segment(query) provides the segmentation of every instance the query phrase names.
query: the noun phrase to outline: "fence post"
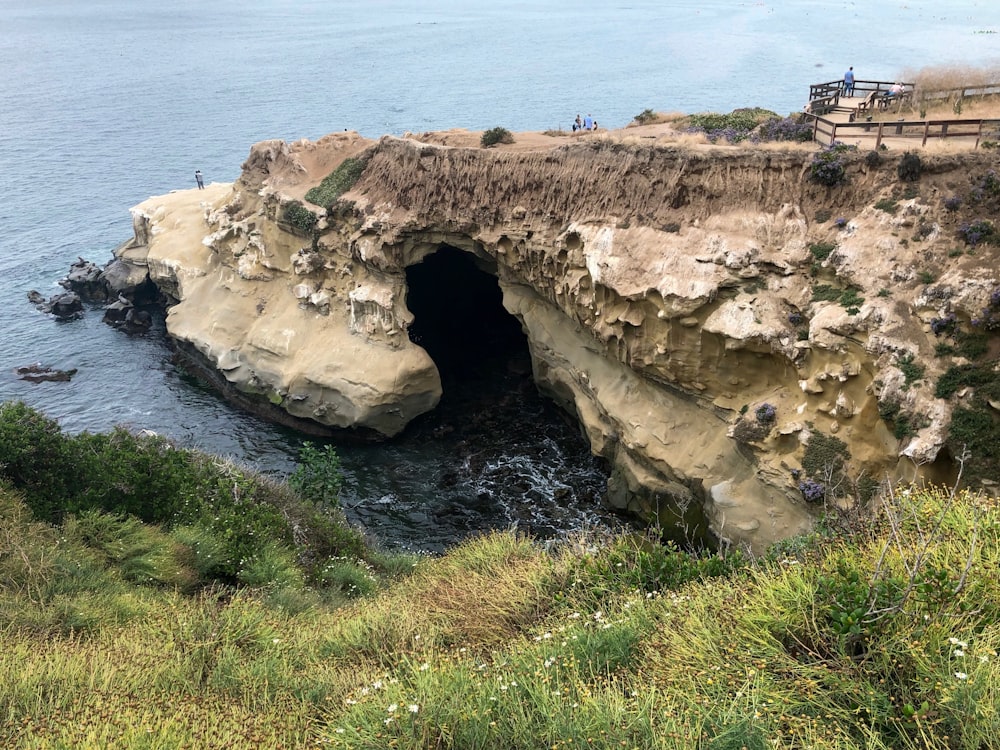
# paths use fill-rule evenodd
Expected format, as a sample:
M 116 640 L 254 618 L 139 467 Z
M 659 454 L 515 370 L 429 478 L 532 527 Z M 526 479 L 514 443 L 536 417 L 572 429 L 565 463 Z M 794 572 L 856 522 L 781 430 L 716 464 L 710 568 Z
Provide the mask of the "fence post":
M 875 150 L 877 150 L 880 148 L 883 136 L 883 130 L 884 122 L 879 121 L 879 123 L 876 141 Z
M 928 136 L 929 128 L 929 121 L 925 121 L 924 134 L 923 133 L 922 147 L 926 146 Z
M 983 120 L 980 120 L 975 144 L 973 149 L 978 149 L 980 141 L 982 135 L 983 125 Z

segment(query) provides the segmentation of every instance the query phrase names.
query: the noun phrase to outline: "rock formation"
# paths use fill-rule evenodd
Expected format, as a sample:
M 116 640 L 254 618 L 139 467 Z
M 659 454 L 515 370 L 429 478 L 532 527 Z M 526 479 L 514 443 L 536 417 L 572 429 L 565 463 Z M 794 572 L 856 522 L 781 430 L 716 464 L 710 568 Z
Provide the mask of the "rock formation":
M 170 298 L 167 332 L 225 390 L 273 417 L 307 429 L 339 429 L 391 437 L 438 402 L 442 384 L 433 360 L 409 339 L 406 269 L 446 245 L 467 252 L 499 280 L 504 306 L 523 325 L 538 386 L 577 418 L 593 449 L 613 465 L 608 501 L 645 518 L 669 524 L 691 507 L 704 509 L 719 538 L 757 548 L 808 528 L 814 515 L 800 487 L 803 455 L 812 435 L 835 436 L 848 445 L 852 477 L 948 477 L 952 464 L 942 456 L 952 406 L 934 395 L 933 381 L 948 365 L 936 357 L 932 320 L 951 315 L 967 327 L 998 284 L 996 247 L 966 253 L 944 199 L 971 189 L 995 161 L 984 153 L 925 156 L 919 183 L 900 183 L 895 158 L 843 153 L 847 183 L 829 188 L 809 179 L 814 150 L 678 146 L 640 137 L 574 140 L 551 138 L 495 149 L 479 149 L 475 136 L 458 132 L 369 141 L 349 132 L 291 144 L 271 140 L 254 146 L 237 182 L 151 198 L 133 209 L 135 238 L 115 253 L 121 288 L 150 279 Z M 307 202 L 305 193 L 334 172 L 344 178 L 322 206 Z M 914 427 L 900 440 L 883 416 L 888 403 Z

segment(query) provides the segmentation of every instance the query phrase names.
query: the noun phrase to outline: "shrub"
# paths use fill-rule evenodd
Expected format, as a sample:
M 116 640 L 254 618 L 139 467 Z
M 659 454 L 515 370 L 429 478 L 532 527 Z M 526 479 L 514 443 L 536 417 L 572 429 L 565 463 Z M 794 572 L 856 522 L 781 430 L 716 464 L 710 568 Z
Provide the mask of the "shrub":
M 798 487 L 805 500 L 810 503 L 816 503 L 820 502 L 825 498 L 826 490 L 825 486 L 821 483 L 813 480 L 804 480 L 799 483 Z
M 918 154 L 914 152 L 907 152 L 903 154 L 897 167 L 897 174 L 900 180 L 911 182 L 919 180 L 922 170 L 922 163 Z
M 952 196 L 944 200 L 943 207 L 949 212 L 956 212 L 960 207 L 962 202 L 960 197 L 956 196 Z
M 758 422 L 767 425 L 771 424 L 775 421 L 776 415 L 776 408 L 772 405 L 768 403 L 764 403 L 755 410 L 755 416 Z
M 658 121 L 658 114 L 648 107 L 633 118 L 636 123 L 640 125 L 649 124 Z
M 954 332 L 957 321 L 956 317 L 954 313 L 948 313 L 944 318 L 932 318 L 930 322 L 931 329 L 935 336 L 945 333 L 950 334 Z
M 903 373 L 905 381 L 905 386 L 909 386 L 923 378 L 925 371 L 925 367 L 915 362 L 913 353 L 907 353 L 898 357 L 897 366 Z
M 809 245 L 809 251 L 817 261 L 825 261 L 837 247 L 836 243 L 814 243 Z
M 757 108 L 744 108 L 735 110 L 728 114 L 712 113 L 695 114 L 687 118 L 687 132 L 697 132 L 704 133 L 710 142 L 714 143 L 723 140 L 733 143 L 737 143 L 747 139 L 760 123 L 765 120 L 778 117 L 774 112 Z
M 839 299 L 842 293 L 842 289 L 826 284 L 816 284 L 813 288 L 812 301 L 835 301 Z
M 865 156 L 864 161 L 867 167 L 871 168 L 875 168 L 881 165 L 883 160 L 882 156 L 875 150 L 871 150 Z
M 514 143 L 514 138 L 511 132 L 505 128 L 498 126 L 485 131 L 481 137 L 481 146 L 485 148 L 491 147 L 497 144 L 510 144 Z
M 926 285 L 931 284 L 936 280 L 936 275 L 932 272 L 927 270 L 923 270 L 918 273 L 918 278 L 921 283 Z
M 341 195 L 351 189 L 358 180 L 367 166 L 370 156 L 366 154 L 356 157 L 350 157 L 346 159 L 332 172 L 323 179 L 319 185 L 310 189 L 305 195 L 305 199 L 311 203 L 328 209 Z
M 842 230 L 847 227 L 848 223 L 847 219 L 842 217 L 838 217 L 834 222 L 835 227 Z
M 309 441 L 302 444 L 299 454 L 299 463 L 289 479 L 289 484 L 304 499 L 322 506 L 339 507 L 343 478 L 339 457 L 332 445 L 324 445 L 321 450 Z
M 898 203 L 896 200 L 889 198 L 884 198 L 875 203 L 873 207 L 891 215 L 895 215 L 898 209 Z
M 284 220 L 305 234 L 311 235 L 317 225 L 318 219 L 315 213 L 306 207 L 299 201 L 292 201 L 285 206 L 283 214 Z
M 757 133 L 757 140 L 764 142 L 772 141 L 787 142 L 808 142 L 813 140 L 813 126 L 790 117 L 780 118 L 775 117 L 767 120 L 761 124 Z
M 828 187 L 833 187 L 841 184 L 846 181 L 846 170 L 842 155 L 845 148 L 835 145 L 821 151 L 813 158 L 809 171 L 809 176 L 812 181 Z
M 975 364 L 950 367 L 938 380 L 935 389 L 935 397 L 944 399 L 948 399 L 963 386 L 978 387 L 990 384 L 994 381 L 995 375 L 990 368 Z
M 1000 237 L 993 223 L 988 220 L 976 220 L 978 221 L 963 223 L 958 230 L 958 236 L 962 239 L 969 245 L 974 247 L 980 243 L 987 244 L 998 244 Z

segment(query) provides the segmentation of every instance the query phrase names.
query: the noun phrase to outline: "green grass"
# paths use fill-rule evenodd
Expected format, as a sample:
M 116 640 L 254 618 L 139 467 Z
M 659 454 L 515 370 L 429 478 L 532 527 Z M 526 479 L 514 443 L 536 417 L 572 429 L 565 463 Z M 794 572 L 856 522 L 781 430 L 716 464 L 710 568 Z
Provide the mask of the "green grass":
M 300 610 L 268 588 L 204 589 L 187 594 L 171 586 L 136 582 L 95 537 L 33 520 L 17 493 L 3 487 L 0 535 L 0 611 L 5 647 L 0 654 L 0 739 L 5 747 L 180 746 L 398 748 L 942 748 L 995 748 L 1000 732 L 1000 593 L 993 580 L 1000 557 L 1000 509 L 981 496 L 912 488 L 895 492 L 868 521 L 847 532 L 826 532 L 790 541 L 755 562 L 695 557 L 639 539 L 582 537 L 547 551 L 514 533 L 495 533 L 467 542 L 442 557 L 424 559 L 403 578 L 380 584 L 364 598 L 332 605 L 317 597 Z M 42 627 L 56 608 L 87 627 Z M 65 566 L 91 570 L 67 589 Z M 43 592 L 63 586 L 56 600 Z
M 225 529 L 201 523 L 146 522 L 114 508 L 114 495 L 85 470 L 86 489 L 107 504 L 40 517 L 35 509 L 68 508 L 66 500 L 28 501 L 27 492 L 57 485 L 53 477 L 22 475 L 24 452 L 51 471 L 79 445 L 31 410 L 18 406 L 0 418 L 0 565 L 0 746 L 15 748 L 136 747 L 526 748 L 806 748 L 845 750 L 851 748 L 997 749 L 1000 725 L 1000 504 L 981 495 L 918 487 L 896 488 L 856 515 L 833 512 L 809 535 L 784 541 L 762 556 L 690 554 L 646 536 L 579 536 L 547 547 L 514 532 L 492 533 L 465 542 L 439 557 L 415 558 L 363 549 L 363 559 L 330 556 L 318 567 L 308 556 L 317 547 L 286 543 L 279 528 L 261 527 L 232 579 L 212 578 L 213 559 L 227 548 Z M 849 460 L 845 442 L 814 431 L 802 461 L 806 474 L 832 478 Z M 309 449 L 297 482 L 329 503 L 337 487 L 336 462 L 328 450 Z M 228 464 L 212 462 L 217 486 L 249 481 Z M 958 410 L 958 427 L 976 435 L 993 428 Z M 184 469 L 163 454 L 172 476 Z M 122 451 L 139 450 L 117 435 Z

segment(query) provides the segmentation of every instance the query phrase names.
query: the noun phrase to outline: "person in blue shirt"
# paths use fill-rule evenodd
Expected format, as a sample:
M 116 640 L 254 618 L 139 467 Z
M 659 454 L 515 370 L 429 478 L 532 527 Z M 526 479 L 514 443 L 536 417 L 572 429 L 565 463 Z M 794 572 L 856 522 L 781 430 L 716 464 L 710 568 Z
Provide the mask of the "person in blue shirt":
M 588 114 L 584 120 L 584 129 L 588 131 L 592 131 L 594 126 L 592 115 Z
M 855 78 L 852 65 L 844 75 L 843 84 L 844 96 L 854 96 Z

